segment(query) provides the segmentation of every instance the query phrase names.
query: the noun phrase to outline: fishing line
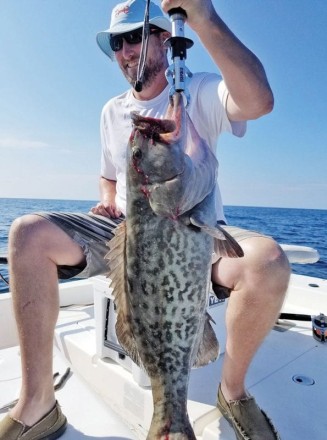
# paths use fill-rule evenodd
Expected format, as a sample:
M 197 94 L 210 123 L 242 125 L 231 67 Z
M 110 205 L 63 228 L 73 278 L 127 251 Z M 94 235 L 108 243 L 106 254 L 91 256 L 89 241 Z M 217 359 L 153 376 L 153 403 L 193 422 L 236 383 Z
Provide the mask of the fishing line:
M 143 82 L 145 69 L 146 65 L 146 60 L 150 33 L 149 16 L 150 0 L 147 0 L 146 3 L 144 19 L 142 35 L 142 42 L 139 63 L 138 62 L 137 78 L 134 85 L 135 92 L 139 92 L 142 91 Z
M 0 280 L 4 282 L 5 284 L 9 286 L 9 282 L 5 279 L 1 273 L 0 274 Z

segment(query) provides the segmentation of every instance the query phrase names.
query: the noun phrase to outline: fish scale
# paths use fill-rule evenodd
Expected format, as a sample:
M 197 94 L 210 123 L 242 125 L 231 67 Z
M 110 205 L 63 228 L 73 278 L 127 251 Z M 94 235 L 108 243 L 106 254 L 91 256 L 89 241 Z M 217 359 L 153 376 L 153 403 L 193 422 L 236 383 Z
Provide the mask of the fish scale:
M 215 224 L 215 190 L 217 161 L 209 148 L 197 134 L 185 110 L 178 94 L 167 112 L 168 119 L 160 120 L 132 114 L 134 126 L 127 153 L 127 204 L 126 221 L 118 226 L 114 237 L 109 244 L 109 266 L 113 268 L 109 273 L 117 310 L 116 334 L 121 345 L 135 362 L 146 370 L 150 378 L 154 405 L 153 416 L 147 440 L 194 440 L 195 436 L 187 414 L 187 396 L 189 376 L 192 366 L 201 366 L 215 360 L 218 355 L 218 344 L 206 310 L 214 242 L 221 256 L 241 256 L 242 252 L 237 243 Z M 187 131 L 192 131 L 192 145 L 185 145 Z

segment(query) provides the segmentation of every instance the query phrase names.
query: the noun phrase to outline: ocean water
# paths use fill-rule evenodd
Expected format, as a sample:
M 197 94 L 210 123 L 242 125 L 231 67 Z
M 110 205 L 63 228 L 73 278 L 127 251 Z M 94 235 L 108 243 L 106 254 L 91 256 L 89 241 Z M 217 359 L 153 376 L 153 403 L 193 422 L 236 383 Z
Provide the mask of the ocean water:
M 225 206 L 225 213 L 229 224 L 255 230 L 271 236 L 280 243 L 301 245 L 313 247 L 319 251 L 320 259 L 317 263 L 304 265 L 292 264 L 293 273 L 302 274 L 327 279 L 327 210 L 298 209 L 255 207 Z M 9 228 L 14 219 L 24 214 L 41 211 L 82 212 L 88 212 L 91 207 L 95 205 L 96 201 L 56 200 L 28 199 L 0 199 L 0 254 L 7 254 L 8 236 Z M 8 279 L 8 265 L 0 265 L 0 273 Z M 7 292 L 8 288 L 4 282 L 0 280 L 0 293 Z

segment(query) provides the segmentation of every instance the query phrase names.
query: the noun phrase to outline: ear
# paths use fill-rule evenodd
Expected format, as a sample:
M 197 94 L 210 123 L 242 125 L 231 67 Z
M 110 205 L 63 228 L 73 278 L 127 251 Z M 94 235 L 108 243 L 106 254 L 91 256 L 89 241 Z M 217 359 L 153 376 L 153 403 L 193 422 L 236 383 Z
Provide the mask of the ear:
M 166 41 L 167 39 L 171 37 L 171 33 L 167 31 L 162 32 L 160 33 L 160 37 L 162 42 Z
M 170 47 L 165 45 L 166 40 L 171 37 L 171 33 L 170 33 L 166 31 L 165 31 L 161 33 L 160 32 L 159 36 L 161 44 L 165 49 L 166 51 L 167 54 L 169 49 L 169 48 Z

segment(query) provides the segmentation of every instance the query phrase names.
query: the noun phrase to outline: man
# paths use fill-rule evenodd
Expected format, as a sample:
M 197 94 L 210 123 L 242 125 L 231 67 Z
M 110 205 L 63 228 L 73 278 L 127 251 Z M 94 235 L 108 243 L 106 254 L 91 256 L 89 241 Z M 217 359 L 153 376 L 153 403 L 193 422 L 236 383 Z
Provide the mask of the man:
M 169 35 L 170 24 L 157 5 L 151 3 L 150 16 L 151 32 L 143 86 L 140 92 L 131 89 L 122 95 L 111 100 L 104 107 L 101 118 L 102 160 L 100 184 L 101 200 L 89 215 L 46 213 L 25 216 L 13 222 L 9 242 L 9 261 L 11 273 L 11 286 L 20 340 L 23 378 L 21 394 L 18 403 L 0 424 L 0 440 L 4 440 L 33 439 L 40 432 L 45 432 L 43 438 L 59 438 L 65 429 L 66 421 L 54 396 L 52 376 L 52 351 L 53 333 L 58 314 L 58 294 L 57 277 L 90 276 L 105 272 L 106 268 L 103 257 L 106 252 L 105 241 L 112 237 L 112 231 L 121 220 L 126 205 L 125 166 L 125 152 L 131 128 L 130 110 L 139 110 L 143 115 L 164 116 L 167 107 L 169 87 L 165 77 L 165 70 L 168 65 L 166 50 L 163 43 Z M 223 414 L 232 425 L 238 439 L 270 440 L 279 438 L 272 424 L 245 389 L 245 376 L 253 356 L 278 316 L 289 280 L 289 265 L 281 249 L 271 238 L 236 228 L 226 227 L 242 247 L 245 255 L 239 259 L 222 258 L 212 266 L 212 279 L 215 291 L 231 294 L 226 318 L 227 328 L 227 344 L 218 396 L 218 405 Z M 237 135 L 245 134 L 245 120 L 258 118 L 273 109 L 273 97 L 261 62 L 233 34 L 219 17 L 210 0 L 163 0 L 161 6 L 165 12 L 174 7 L 183 7 L 187 14 L 187 23 L 195 31 L 222 74 L 223 82 L 215 74 L 197 74 L 189 83 L 191 102 L 188 111 L 199 133 L 213 149 L 221 131 L 228 131 Z M 136 79 L 138 62 L 140 56 L 145 0 L 131 0 L 114 8 L 109 29 L 98 34 L 97 39 L 99 46 L 111 59 L 115 59 L 128 82 L 133 85 Z M 220 197 L 217 189 L 217 220 L 224 221 Z

